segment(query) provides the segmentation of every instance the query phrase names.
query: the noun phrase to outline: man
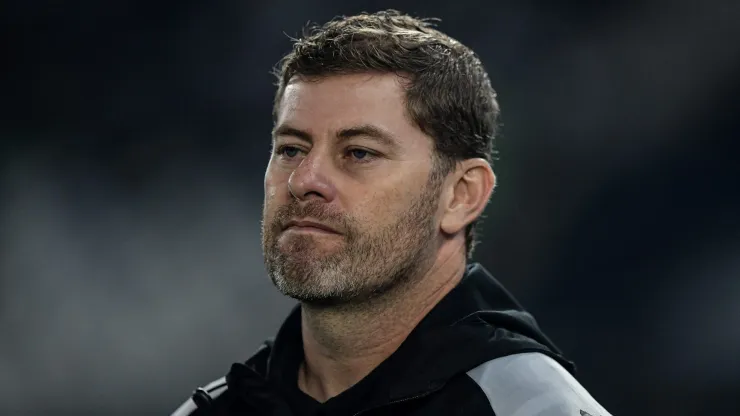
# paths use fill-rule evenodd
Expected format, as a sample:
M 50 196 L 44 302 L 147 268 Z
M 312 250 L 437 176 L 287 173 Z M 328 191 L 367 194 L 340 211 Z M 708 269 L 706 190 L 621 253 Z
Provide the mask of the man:
M 533 318 L 478 264 L 467 262 L 474 249 L 476 223 L 494 190 L 495 178 L 490 162 L 499 109 L 492 86 L 480 61 L 470 49 L 430 27 L 430 22 L 389 11 L 337 19 L 304 35 L 282 61 L 277 72 L 279 83 L 274 106 L 273 152 L 266 172 L 262 240 L 267 271 L 278 290 L 300 302 L 276 335 L 244 363 L 235 363 L 225 377 L 199 389 L 174 415 L 498 415 L 605 416 L 609 415 L 570 374 L 574 368 L 538 328 Z

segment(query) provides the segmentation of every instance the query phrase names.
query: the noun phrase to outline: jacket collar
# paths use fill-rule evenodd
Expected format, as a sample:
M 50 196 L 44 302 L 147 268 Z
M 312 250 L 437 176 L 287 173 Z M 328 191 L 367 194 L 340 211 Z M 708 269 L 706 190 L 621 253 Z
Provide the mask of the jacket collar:
M 456 375 L 466 372 L 487 361 L 508 355 L 525 352 L 541 352 L 554 358 L 570 372 L 576 371 L 574 365 L 563 357 L 558 349 L 539 328 L 535 320 L 502 285 L 478 263 L 469 264 L 460 283 L 437 304 L 412 332 L 399 348 L 359 384 L 374 384 L 374 390 L 384 391 L 385 400 L 394 400 L 419 394 L 439 387 Z M 267 379 L 279 385 L 295 385 L 299 366 L 303 359 L 300 306 L 296 306 L 292 311 L 278 332 L 267 365 Z

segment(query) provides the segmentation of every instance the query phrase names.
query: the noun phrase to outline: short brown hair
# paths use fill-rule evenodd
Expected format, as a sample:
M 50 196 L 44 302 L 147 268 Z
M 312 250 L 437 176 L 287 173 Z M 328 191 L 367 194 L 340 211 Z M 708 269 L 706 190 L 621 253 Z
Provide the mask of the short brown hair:
M 278 80 L 273 112 L 275 119 L 286 86 L 294 76 L 314 77 L 367 72 L 395 73 L 406 80 L 406 107 L 411 120 L 424 132 L 434 139 L 436 153 L 434 174 L 443 177 L 454 169 L 458 161 L 470 158 L 483 158 L 492 163 L 493 142 L 498 130 L 499 107 L 487 73 L 480 60 L 472 50 L 445 34 L 433 28 L 434 19 L 414 18 L 394 10 L 336 18 L 322 25 L 307 27 L 300 39 L 294 39 L 292 51 L 279 62 L 274 72 Z M 466 249 L 469 258 L 476 244 L 476 220 L 466 228 Z

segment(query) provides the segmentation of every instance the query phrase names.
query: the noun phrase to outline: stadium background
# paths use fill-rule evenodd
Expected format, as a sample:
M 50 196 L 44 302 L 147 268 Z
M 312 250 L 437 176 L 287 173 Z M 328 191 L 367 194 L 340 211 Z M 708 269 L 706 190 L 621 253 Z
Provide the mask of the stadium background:
M 196 387 L 223 375 L 231 362 L 244 359 L 277 327 L 293 303 L 275 293 L 264 273 L 259 238 L 263 175 L 268 157 L 273 81 L 268 72 L 306 21 L 322 22 L 334 16 L 391 7 L 416 15 L 442 17 L 440 28 L 475 49 L 488 68 L 503 109 L 503 136 L 497 141 L 499 186 L 489 207 L 476 257 L 537 316 L 542 327 L 579 365 L 581 382 L 616 416 L 739 414 L 740 352 L 740 173 L 736 98 L 740 95 L 740 1 L 553 2 L 549 1 L 369 1 L 193 2 L 120 0 L 112 2 L 11 1 L 0 14 L 4 52 L 0 100 L 0 415 L 167 415 Z

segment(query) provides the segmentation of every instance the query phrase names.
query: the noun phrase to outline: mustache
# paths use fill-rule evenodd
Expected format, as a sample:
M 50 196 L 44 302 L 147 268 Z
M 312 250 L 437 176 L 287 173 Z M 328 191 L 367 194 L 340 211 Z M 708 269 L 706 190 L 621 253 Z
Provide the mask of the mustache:
M 341 232 L 352 229 L 346 216 L 330 208 L 324 203 L 317 201 L 310 201 L 302 203 L 293 200 L 291 203 L 281 206 L 276 210 L 273 222 L 273 228 L 280 229 L 284 227 L 290 220 L 298 218 L 310 218 L 321 222 Z

